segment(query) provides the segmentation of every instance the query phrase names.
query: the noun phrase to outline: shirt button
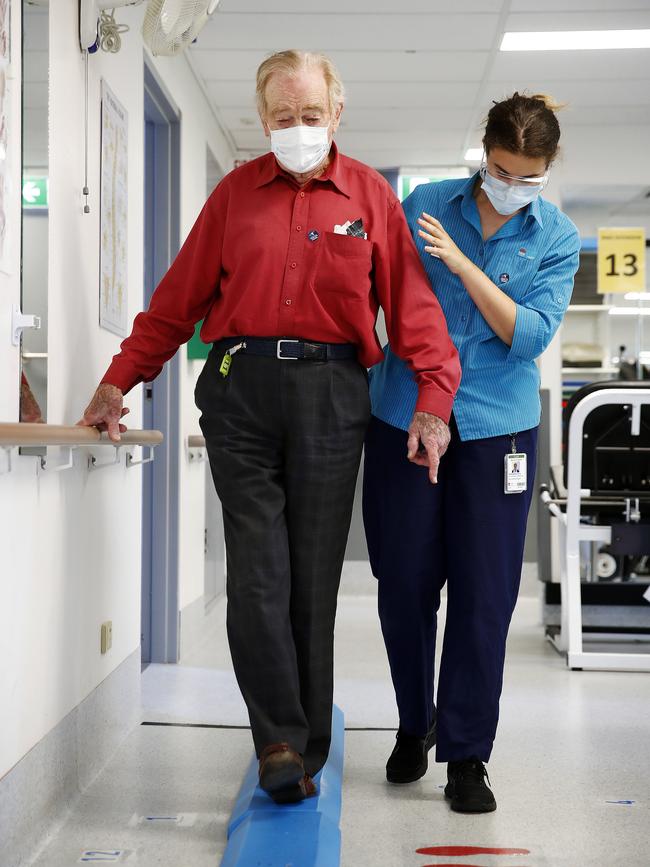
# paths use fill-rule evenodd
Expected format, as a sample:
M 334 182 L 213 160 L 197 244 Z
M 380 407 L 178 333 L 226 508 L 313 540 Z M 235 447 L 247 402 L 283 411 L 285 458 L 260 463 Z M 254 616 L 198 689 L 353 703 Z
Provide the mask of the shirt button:
M 295 269 L 297 267 L 297 263 L 293 262 L 290 267 L 293 269 Z
M 304 192 L 300 192 L 300 197 L 303 198 L 305 197 L 305 193 Z
M 468 317 L 466 315 L 462 315 L 461 317 L 461 321 L 466 322 Z
M 301 227 L 302 228 L 299 224 L 297 227 L 296 225 L 296 231 L 301 231 Z
M 286 305 L 289 306 L 292 304 L 292 300 L 290 299 L 286 299 L 285 302 Z

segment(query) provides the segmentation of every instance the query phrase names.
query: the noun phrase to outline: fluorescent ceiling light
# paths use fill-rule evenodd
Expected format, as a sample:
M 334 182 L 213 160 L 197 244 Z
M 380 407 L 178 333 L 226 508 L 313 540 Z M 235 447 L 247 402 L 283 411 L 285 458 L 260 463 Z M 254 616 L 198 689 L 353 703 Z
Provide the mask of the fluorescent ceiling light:
M 650 300 L 650 292 L 629 292 L 624 295 L 625 300 L 636 301 L 646 301 Z
M 634 316 L 643 315 L 650 315 L 650 307 L 646 308 L 624 307 L 616 307 L 616 306 L 609 309 L 609 315 L 630 315 Z
M 650 29 L 640 29 L 636 30 L 603 30 L 581 31 L 519 32 L 506 32 L 501 43 L 500 50 L 505 51 L 575 50 L 594 49 L 619 49 L 646 48 L 650 47 Z
M 482 160 L 483 152 L 483 148 L 469 148 L 466 152 L 464 157 L 465 161 L 472 162 L 479 162 Z

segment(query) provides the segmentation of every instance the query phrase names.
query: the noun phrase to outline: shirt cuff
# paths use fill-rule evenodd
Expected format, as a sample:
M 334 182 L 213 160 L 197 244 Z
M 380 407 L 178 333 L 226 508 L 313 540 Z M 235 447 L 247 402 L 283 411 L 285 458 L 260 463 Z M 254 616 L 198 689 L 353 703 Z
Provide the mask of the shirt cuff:
M 117 356 L 112 362 L 103 377 L 100 384 L 106 383 L 118 387 L 124 395 L 136 385 L 143 380 L 142 376 L 132 370 L 130 366 Z
M 454 401 L 454 397 L 434 387 L 419 388 L 419 394 L 415 409 L 415 412 L 427 412 L 440 418 L 448 425 L 451 415 Z
M 539 313 L 521 305 L 516 304 L 516 318 L 512 342 L 508 356 L 509 361 L 513 356 L 525 360 L 534 360 L 541 350 L 540 331 L 542 324 Z

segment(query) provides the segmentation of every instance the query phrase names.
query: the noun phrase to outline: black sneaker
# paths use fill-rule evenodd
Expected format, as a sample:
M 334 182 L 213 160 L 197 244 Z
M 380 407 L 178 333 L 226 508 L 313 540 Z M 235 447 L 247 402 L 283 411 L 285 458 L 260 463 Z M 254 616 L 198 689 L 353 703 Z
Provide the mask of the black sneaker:
M 451 809 L 457 812 L 468 813 L 482 813 L 496 811 L 496 803 L 493 793 L 486 783 L 490 783 L 486 768 L 482 762 L 474 756 L 468 760 L 448 762 L 448 783 L 444 791 L 445 797 L 451 801 Z
M 428 753 L 435 743 L 436 737 L 436 724 L 435 719 L 425 739 L 407 734 L 399 728 L 396 737 L 396 744 L 386 766 L 386 775 L 388 782 L 402 784 L 413 782 L 421 778 L 426 772 L 428 768 Z

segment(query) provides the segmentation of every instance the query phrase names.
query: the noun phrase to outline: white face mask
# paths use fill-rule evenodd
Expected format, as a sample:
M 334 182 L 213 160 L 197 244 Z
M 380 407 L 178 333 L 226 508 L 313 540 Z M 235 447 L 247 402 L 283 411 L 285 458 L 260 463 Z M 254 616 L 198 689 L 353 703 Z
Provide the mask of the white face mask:
M 298 125 L 291 127 L 270 131 L 271 149 L 279 163 L 291 172 L 298 174 L 306 173 L 317 167 L 326 157 L 330 148 L 330 143 L 328 134 L 329 126 L 322 127 Z
M 480 174 L 482 178 L 482 187 L 496 211 L 502 215 L 510 215 L 531 203 L 537 198 L 546 185 L 547 175 L 538 183 L 510 184 L 503 180 L 494 177 L 488 172 L 486 164 L 480 167 Z

